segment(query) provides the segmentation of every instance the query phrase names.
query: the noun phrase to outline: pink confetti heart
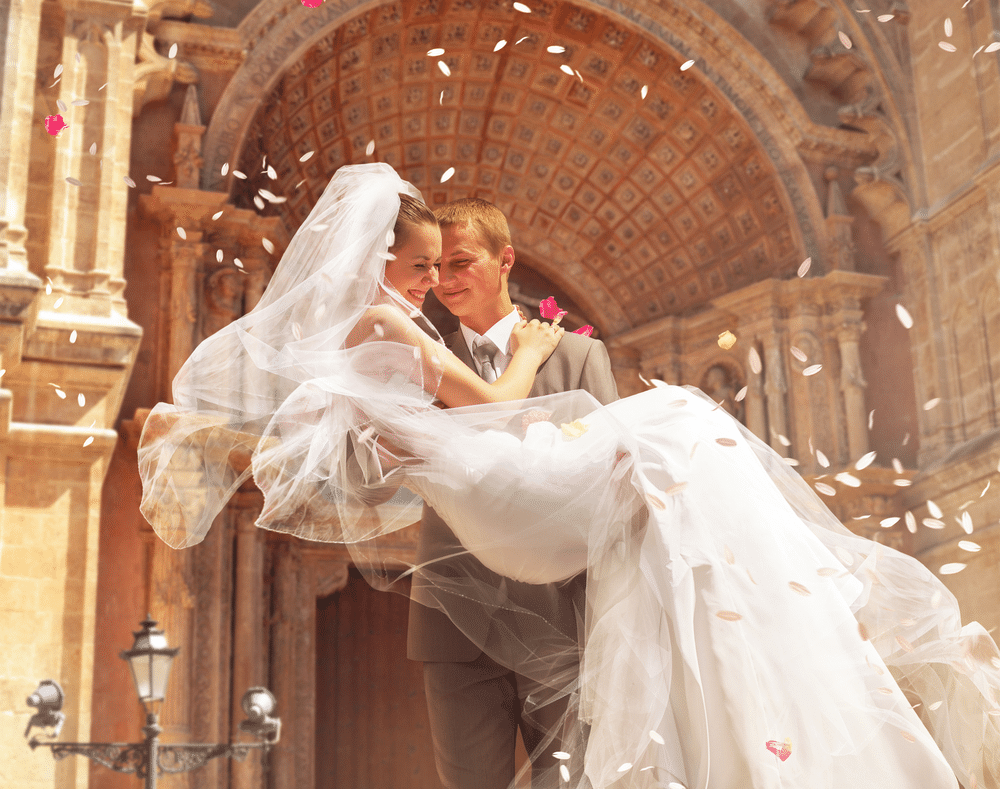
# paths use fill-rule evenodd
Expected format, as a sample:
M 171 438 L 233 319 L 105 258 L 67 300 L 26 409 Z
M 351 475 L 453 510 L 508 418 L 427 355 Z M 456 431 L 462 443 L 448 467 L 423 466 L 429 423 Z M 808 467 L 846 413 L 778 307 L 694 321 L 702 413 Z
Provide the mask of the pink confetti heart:
M 579 334 L 586 337 L 590 337 L 593 333 L 594 327 L 590 325 L 586 325 L 581 327 L 573 332 L 575 334 Z
M 303 6 L 310 8 L 316 8 L 322 4 L 322 0 L 301 0 Z
M 44 123 L 46 131 L 52 136 L 57 136 L 62 130 L 68 126 L 60 114 L 46 116 Z
M 539 307 L 540 312 L 543 318 L 547 320 L 553 320 L 560 319 L 568 313 L 564 310 L 560 310 L 554 297 L 551 296 L 540 302 Z
M 786 760 L 791 754 L 791 738 L 785 738 L 784 742 L 780 742 L 772 740 L 767 742 L 766 745 L 767 750 L 777 755 L 782 762 Z

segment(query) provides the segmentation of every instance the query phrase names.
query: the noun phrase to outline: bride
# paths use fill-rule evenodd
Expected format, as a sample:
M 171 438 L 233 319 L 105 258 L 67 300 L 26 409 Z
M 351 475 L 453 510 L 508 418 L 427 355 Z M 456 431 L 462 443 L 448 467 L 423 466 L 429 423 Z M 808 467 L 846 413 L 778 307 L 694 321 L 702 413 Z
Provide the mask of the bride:
M 495 384 L 487 384 L 447 351 L 419 311 L 440 252 L 440 237 L 416 190 L 384 164 L 342 167 L 291 242 L 257 308 L 200 344 L 174 381 L 174 405 L 158 404 L 147 421 L 140 446 L 144 514 L 164 541 L 177 549 L 199 542 L 234 491 L 252 475 L 265 497 L 258 525 L 312 539 L 347 543 L 373 582 L 392 587 L 405 577 L 434 590 L 434 602 L 465 632 L 482 633 L 484 617 L 491 625 L 478 644 L 492 658 L 538 681 L 535 710 L 557 703 L 567 711 L 541 747 L 559 751 L 552 786 L 711 789 L 946 789 L 1000 786 L 1000 652 L 980 624 L 961 625 L 957 602 L 937 578 L 913 558 L 851 534 L 777 455 L 696 389 L 665 386 L 603 406 L 582 390 L 523 401 L 562 330 L 545 324 L 521 322 L 512 364 Z M 464 548 L 446 562 L 405 567 L 378 538 L 418 520 L 422 497 L 451 525 Z M 587 571 L 580 632 L 560 632 L 563 617 L 522 604 L 504 578 L 534 584 L 561 584 Z M 479 562 L 501 577 L 474 572 Z M 478 559 L 463 571 L 462 556 Z

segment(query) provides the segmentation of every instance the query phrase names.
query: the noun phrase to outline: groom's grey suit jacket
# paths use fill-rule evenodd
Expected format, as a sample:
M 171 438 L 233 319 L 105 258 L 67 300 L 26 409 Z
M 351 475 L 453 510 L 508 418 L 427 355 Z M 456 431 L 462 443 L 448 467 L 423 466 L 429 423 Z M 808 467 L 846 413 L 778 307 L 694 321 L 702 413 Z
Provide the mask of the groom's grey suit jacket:
M 579 389 L 586 390 L 604 405 L 618 398 L 607 349 L 600 341 L 566 332 L 553 353 L 539 369 L 530 393 L 532 397 Z M 476 659 L 481 653 L 479 647 L 456 627 L 444 613 L 420 604 L 421 592 L 417 581 L 411 594 L 408 629 L 408 658 L 428 662 L 468 662 Z M 457 538 L 433 509 L 424 505 L 417 554 L 417 564 L 431 563 L 428 569 L 448 575 L 447 557 L 463 550 Z M 532 598 L 538 597 L 538 610 L 552 612 L 554 605 L 561 620 L 559 624 L 563 632 L 575 632 L 576 618 L 572 597 L 578 586 L 570 582 L 557 586 L 550 585 L 536 586 L 504 579 L 511 596 L 532 609 Z M 478 372 L 462 333 L 458 331 L 445 338 L 446 345 L 471 369 Z M 476 575 L 498 577 L 468 555 L 462 558 L 463 567 L 474 562 Z M 480 632 L 471 634 L 476 641 L 484 642 L 490 623 L 484 612 L 479 622 Z

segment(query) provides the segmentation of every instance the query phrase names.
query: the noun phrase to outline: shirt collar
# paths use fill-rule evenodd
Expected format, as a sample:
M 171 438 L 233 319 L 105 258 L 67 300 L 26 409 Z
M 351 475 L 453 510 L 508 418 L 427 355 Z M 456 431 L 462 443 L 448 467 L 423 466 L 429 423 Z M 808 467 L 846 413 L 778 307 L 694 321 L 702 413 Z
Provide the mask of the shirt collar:
M 521 319 L 515 308 L 506 316 L 494 324 L 483 336 L 493 342 L 496 347 L 506 356 L 510 356 L 510 339 L 513 329 Z M 460 324 L 462 334 L 471 354 L 473 348 L 473 344 L 481 335 L 463 324 Z

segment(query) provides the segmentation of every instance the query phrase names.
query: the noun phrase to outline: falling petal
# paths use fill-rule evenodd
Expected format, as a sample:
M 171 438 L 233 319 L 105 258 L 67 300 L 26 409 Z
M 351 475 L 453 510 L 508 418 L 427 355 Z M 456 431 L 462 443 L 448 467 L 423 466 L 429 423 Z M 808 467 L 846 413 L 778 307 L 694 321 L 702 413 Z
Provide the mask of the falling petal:
M 173 59 L 176 57 L 178 49 L 178 43 L 173 43 L 170 48 L 168 54 L 168 59 Z
M 746 397 L 748 390 L 748 386 L 743 386 L 737 393 L 734 399 L 736 402 L 740 402 Z
M 966 534 L 972 534 L 973 530 L 973 523 L 971 515 L 967 512 L 963 512 L 960 522 L 960 526 Z
M 947 52 L 956 52 L 957 48 L 949 42 L 944 41 L 940 41 L 938 44 L 939 48 Z
M 811 376 L 816 374 L 822 370 L 822 364 L 816 364 L 805 368 L 801 373 L 805 376 Z
M 855 464 L 856 470 L 862 470 L 871 465 L 877 456 L 877 452 L 871 451 L 861 457 Z
M 78 332 L 74 329 L 71 333 L 69 338 L 69 342 L 72 344 L 75 343 L 78 337 Z
M 439 60 L 437 63 L 439 70 L 446 76 L 451 76 L 451 71 L 447 64 L 443 61 Z
M 991 480 L 987 482 L 987 483 L 979 497 L 980 498 L 984 497 L 986 493 L 989 489 L 991 485 Z
M 868 630 L 864 623 L 858 622 L 858 631 L 860 636 L 863 641 L 869 641 L 870 638 Z
M 731 565 L 735 564 L 735 557 L 732 551 L 728 546 L 724 546 L 724 556 L 727 563 Z
M 734 447 L 738 445 L 734 439 L 726 437 L 718 438 L 717 437 L 716 441 L 719 445 L 729 447 Z
M 262 245 L 269 254 L 273 254 L 275 250 L 274 244 L 266 237 L 262 237 L 261 241 Z
M 75 178 L 71 177 L 66 177 L 66 182 L 72 185 L 77 186 L 82 186 L 82 182 Z
M 91 155 L 96 155 L 97 149 L 97 145 L 96 143 L 92 143 L 90 147 L 89 151 Z
M 869 413 L 868 422 L 868 428 L 870 431 L 873 427 L 873 422 L 875 410 L 874 409 Z
M 63 66 L 61 63 L 56 66 L 53 74 L 53 78 L 57 78 L 62 74 L 63 70 Z
M 221 175 L 224 176 L 228 173 L 229 169 L 229 163 L 227 162 L 222 165 L 221 170 Z
M 907 528 L 911 533 L 916 533 L 916 519 L 912 512 L 907 511 L 904 516 L 904 521 Z
M 85 448 L 94 442 L 94 437 L 90 435 L 85 441 L 82 446 Z
M 315 151 L 310 151 L 299 157 L 299 162 L 305 162 L 309 160 L 315 153 Z
M 853 45 L 851 39 L 842 31 L 838 31 L 838 37 L 842 45 L 847 49 L 851 49 Z
M 369 156 L 373 154 L 375 149 L 375 143 L 374 139 L 371 139 L 366 146 L 365 153 Z
M 807 587 L 800 583 L 791 580 L 788 584 L 791 590 L 803 596 L 811 596 L 811 591 Z
M 56 103 L 60 111 L 64 113 L 67 112 L 67 105 L 61 100 L 57 100 Z
M 513 2 L 513 9 L 522 13 L 531 13 L 531 9 L 523 3 L 519 2 Z
M 892 464 L 894 471 L 898 474 L 902 474 L 904 471 L 902 464 L 897 457 L 892 459 Z
M 566 52 L 566 47 L 559 45 L 553 45 L 547 47 L 547 52 L 554 54 L 558 54 Z
M 660 745 L 665 745 L 665 739 L 656 730 L 651 730 L 649 733 L 649 738 L 654 742 Z
M 63 390 L 59 389 L 55 389 L 55 394 L 61 399 L 66 399 L 66 394 Z
M 829 577 L 840 574 L 843 570 L 836 568 L 828 567 L 824 567 L 817 570 L 817 574 L 822 577 Z
M 86 399 L 84 393 L 79 393 L 77 399 L 79 407 L 85 407 L 86 403 Z
M 219 263 L 223 262 L 224 254 L 222 250 L 218 249 L 216 253 L 216 259 Z
M 966 551 L 971 552 L 978 552 L 981 550 L 981 546 L 975 542 L 964 540 L 958 541 L 958 547 Z
M 125 176 L 123 181 L 127 184 L 126 185 L 132 188 L 136 188 L 136 184 L 133 179 L 127 176 Z
M 507 40 L 501 39 L 495 45 L 493 50 L 495 53 L 507 45 Z
M 151 175 L 147 175 L 146 178 L 147 181 L 155 183 L 159 183 L 163 180 L 158 177 L 159 176 Z
M 212 220 L 217 220 L 223 215 L 224 211 L 219 211 L 212 215 Z
M 450 179 L 455 173 L 455 167 L 450 167 L 440 176 L 440 183 L 444 183 Z
M 588 431 L 589 427 L 580 420 L 575 420 L 570 423 L 564 423 L 559 427 L 565 436 L 571 439 L 578 438 Z
M 621 773 L 626 772 L 634 766 L 629 762 L 625 762 L 618 768 L 617 772 Z
M 834 478 L 841 483 L 851 487 L 860 487 L 861 481 L 846 471 L 840 473 L 836 474 Z
M 817 491 L 827 496 L 836 496 L 836 490 L 828 484 L 821 482 L 817 482 L 813 484 Z
M 233 262 L 236 267 L 240 269 L 244 269 L 244 265 L 242 262 L 239 258 L 234 258 Z
M 791 447 L 791 441 L 785 436 L 781 434 L 778 434 L 777 437 L 779 441 L 783 446 L 787 447 Z
M 676 483 L 663 491 L 667 495 L 675 495 L 681 492 L 687 487 L 688 483 L 686 481 Z
M 748 359 L 751 370 L 755 374 L 760 374 L 762 370 L 762 363 L 758 352 L 755 347 L 751 347 L 748 353 Z
M 565 764 L 561 764 L 559 770 L 560 768 L 560 774 L 563 780 L 567 782 L 570 781 L 571 776 L 568 768 Z
M 647 494 L 647 500 L 656 508 L 661 510 L 665 510 L 666 506 L 660 499 L 656 497 L 651 494 Z
M 830 468 L 830 463 L 826 455 L 822 451 L 816 450 L 816 456 L 817 460 L 820 465 L 825 468 Z
M 686 71 L 690 69 L 695 63 L 695 59 L 689 59 L 683 63 L 680 67 L 680 71 Z
M 177 233 L 182 240 L 186 240 L 187 239 L 186 232 L 184 228 L 180 226 L 176 228 Z
M 439 57 L 445 53 L 445 48 L 434 48 L 429 50 L 426 54 L 430 57 Z
M 253 201 L 259 210 L 264 210 L 265 206 L 263 199 L 258 196 L 254 196 Z
M 796 346 L 792 345 L 790 349 L 791 354 L 800 362 L 805 363 L 808 358 L 806 354 L 800 349 Z
M 899 522 L 901 518 L 897 516 L 895 517 L 883 518 L 880 522 L 881 527 L 885 528 L 889 528 Z
M 737 341 L 737 337 L 731 331 L 727 330 L 718 335 L 718 346 L 725 350 L 729 350 L 734 346 Z
M 877 16 L 877 21 L 884 23 L 890 21 L 894 18 L 894 14 L 884 14 Z
M 268 176 L 271 180 L 276 180 L 278 176 L 276 170 L 269 164 L 266 171 Z
M 901 304 L 897 304 L 895 308 L 896 313 L 900 322 L 906 329 L 910 329 L 914 324 L 912 317 L 906 308 Z
M 925 402 L 923 406 L 923 410 L 928 411 L 932 410 L 934 408 L 941 402 L 941 398 L 937 397 L 932 399 Z
M 53 306 L 53 309 L 58 310 L 62 304 L 64 300 L 64 297 L 59 297 L 55 302 Z
M 727 610 L 721 610 L 716 613 L 717 617 L 726 621 L 738 621 L 742 619 L 742 615 L 736 612 Z
M 247 179 L 247 175 L 241 171 L 237 170 L 233 169 L 233 175 L 238 178 L 242 180 L 246 180 Z
M 562 64 L 559 69 L 570 76 L 574 76 L 574 72 L 573 68 L 566 64 Z
M 941 566 L 939 570 L 939 575 L 948 575 L 955 574 L 963 570 L 967 565 L 964 563 L 955 562 L 951 563 L 947 563 Z
M 783 462 L 790 466 L 799 466 L 800 464 L 798 460 L 794 458 L 790 457 L 782 458 Z
M 648 85 L 643 85 L 640 92 L 641 98 L 644 99 L 647 97 L 648 93 Z
M 951 18 L 946 18 L 944 22 L 944 32 L 947 37 L 951 37 L 953 33 L 953 26 Z
M 990 44 L 984 49 L 985 53 L 992 53 L 1000 50 L 1000 42 L 994 42 Z
M 901 636 L 897 635 L 895 638 L 896 641 L 903 650 L 907 652 L 913 652 L 914 648 L 911 643 Z
M 392 261 L 397 259 L 393 253 L 387 252 L 377 252 L 376 256 L 387 261 Z
M 940 508 L 935 502 L 931 500 L 927 500 L 926 505 L 928 510 L 934 518 L 942 518 L 943 512 Z

